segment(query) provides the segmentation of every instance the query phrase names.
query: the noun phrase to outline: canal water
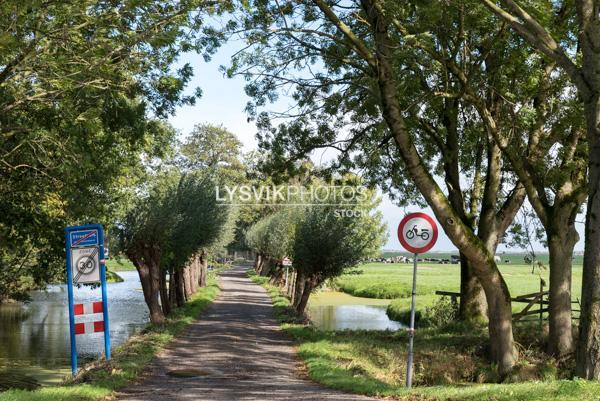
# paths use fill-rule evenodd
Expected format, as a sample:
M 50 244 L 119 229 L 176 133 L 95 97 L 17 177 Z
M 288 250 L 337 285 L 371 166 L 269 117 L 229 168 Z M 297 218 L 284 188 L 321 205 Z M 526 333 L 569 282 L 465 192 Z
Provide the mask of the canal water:
M 16 304 L 5 304 L 0 306 L 0 372 L 25 372 L 34 377 L 41 385 L 60 381 L 65 374 L 70 374 L 70 352 L 67 291 L 66 285 L 51 285 L 44 291 L 36 291 L 32 293 L 32 301 L 24 305 Z M 144 327 L 149 321 L 149 313 L 144 300 L 137 271 L 118 272 L 124 282 L 108 284 L 109 311 L 111 342 L 113 348 L 123 343 L 134 333 Z M 104 353 L 103 333 L 77 335 L 77 348 L 80 365 L 97 358 Z M 82 287 L 74 291 L 75 303 L 87 303 L 101 300 L 100 288 Z M 86 315 L 77 318 L 77 322 L 101 320 L 100 315 Z
M 400 323 L 389 319 L 386 313 L 387 304 L 391 301 L 356 297 L 346 294 L 334 291 L 326 291 L 315 294 L 311 297 L 308 309 L 308 314 L 310 319 L 314 326 L 323 330 L 341 330 L 345 329 L 356 330 L 397 330 L 407 327 Z

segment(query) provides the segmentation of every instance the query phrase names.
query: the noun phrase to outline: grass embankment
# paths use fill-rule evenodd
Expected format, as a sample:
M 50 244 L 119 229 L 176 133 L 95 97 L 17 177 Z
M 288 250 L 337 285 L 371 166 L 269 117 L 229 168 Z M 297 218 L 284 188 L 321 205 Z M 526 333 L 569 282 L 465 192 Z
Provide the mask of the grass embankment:
M 339 290 L 355 296 L 384 299 L 393 299 L 388 308 L 388 315 L 391 319 L 402 321 L 410 307 L 410 298 L 412 283 L 412 264 L 400 263 L 387 264 L 383 263 L 369 263 L 357 267 L 352 274 L 346 274 L 334 280 L 334 286 Z M 460 266 L 456 264 L 434 264 L 422 261 L 418 266 L 417 281 L 417 309 L 422 310 L 435 304 L 441 297 L 434 293 L 438 290 L 459 292 L 460 284 Z M 513 297 L 539 291 L 539 274 L 537 268 L 535 274 L 531 274 L 531 266 L 522 264 L 508 264 L 500 263 L 499 267 Z M 581 286 L 582 266 L 574 263 L 573 270 L 573 300 L 580 298 Z M 523 309 L 527 304 L 513 302 L 513 311 L 517 312 Z M 546 291 L 549 282 L 548 271 L 541 271 L 541 276 L 546 282 Z M 580 309 L 575 304 L 574 309 Z
M 200 289 L 184 307 L 179 308 L 167 319 L 167 323 L 163 326 L 150 325 L 140 334 L 134 336 L 114 351 L 110 362 L 102 361 L 90 365 L 82 369 L 76 379 L 55 387 L 45 387 L 34 391 L 18 390 L 11 390 L 0 393 L 0 401 L 77 401 L 100 400 L 112 394 L 112 392 L 128 384 L 137 379 L 144 368 L 158 352 L 174 338 L 179 333 L 195 320 L 202 311 L 215 299 L 219 292 L 219 288 L 214 274 L 210 274 L 207 287 Z
M 466 328 L 458 325 L 441 330 L 433 328 L 419 330 L 415 340 L 415 388 L 407 391 L 404 387 L 408 338 L 405 332 L 375 331 L 320 331 L 309 325 L 302 324 L 300 319 L 291 312 L 288 299 L 275 287 L 269 284 L 267 278 L 257 276 L 249 272 L 253 281 L 264 286 L 270 295 L 283 329 L 297 341 L 299 355 L 305 363 L 309 377 L 315 381 L 336 389 L 362 394 L 414 401 L 420 400 L 497 401 L 600 400 L 600 382 L 557 380 L 558 373 L 552 360 L 535 360 L 536 356 L 528 350 L 522 350 L 523 360 L 506 384 L 479 383 L 498 379 L 486 359 L 486 338 L 485 329 Z M 517 341 L 530 341 L 517 336 Z
M 106 265 L 108 270 L 115 272 L 124 271 L 135 271 L 136 269 L 132 262 L 127 259 L 118 259 L 112 258 L 106 260 Z
M 106 272 L 106 277 L 107 283 L 120 283 L 124 281 L 122 277 L 117 273 L 113 271 L 111 271 L 107 269 Z

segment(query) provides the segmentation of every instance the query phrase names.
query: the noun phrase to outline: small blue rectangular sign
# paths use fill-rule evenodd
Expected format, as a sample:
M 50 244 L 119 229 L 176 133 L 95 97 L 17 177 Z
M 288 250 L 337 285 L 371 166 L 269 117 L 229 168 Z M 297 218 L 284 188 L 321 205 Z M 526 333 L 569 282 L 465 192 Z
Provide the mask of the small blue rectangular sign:
M 98 245 L 99 244 L 98 239 L 98 231 L 94 229 L 89 229 L 87 230 L 71 231 L 69 237 L 70 242 L 69 247 L 78 247 Z

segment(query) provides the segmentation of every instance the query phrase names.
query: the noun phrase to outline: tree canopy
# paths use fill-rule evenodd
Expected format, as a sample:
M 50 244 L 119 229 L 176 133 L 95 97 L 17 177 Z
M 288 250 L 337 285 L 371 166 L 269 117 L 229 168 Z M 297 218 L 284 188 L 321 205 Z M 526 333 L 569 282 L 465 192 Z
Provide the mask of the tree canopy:
M 11 0 L 0 3 L 0 191 L 3 195 L 0 200 L 0 294 L 4 297 L 23 298 L 28 290 L 62 277 L 63 229 L 66 225 L 94 221 L 110 225 L 129 199 L 128 193 L 137 183 L 145 168 L 143 162 L 164 155 L 171 147 L 175 132 L 161 121 L 180 105 L 193 103 L 199 91 L 190 96 L 182 92 L 192 76 L 192 66 L 185 65 L 178 69 L 171 68 L 182 51 L 201 51 L 209 57 L 215 44 L 202 38 L 203 18 L 208 12 L 219 12 L 215 3 L 200 1 L 77 1 Z M 16 268 L 23 282 L 10 282 Z

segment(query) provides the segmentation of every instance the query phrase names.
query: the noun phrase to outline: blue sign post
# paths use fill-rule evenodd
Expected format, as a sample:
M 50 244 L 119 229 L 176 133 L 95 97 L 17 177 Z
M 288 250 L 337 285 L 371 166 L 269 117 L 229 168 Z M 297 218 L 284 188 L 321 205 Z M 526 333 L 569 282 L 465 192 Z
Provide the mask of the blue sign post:
M 80 226 L 73 226 L 67 227 L 65 232 L 66 244 L 66 260 L 70 334 L 71 356 L 71 365 L 73 377 L 77 374 L 77 362 L 76 335 L 88 332 L 104 332 L 105 358 L 110 360 L 110 341 L 108 311 L 104 241 L 104 234 L 102 226 L 98 224 Z M 82 304 L 74 305 L 73 284 L 90 283 L 101 283 L 102 302 L 100 306 L 103 316 L 103 321 L 93 322 L 89 329 L 86 329 L 86 323 L 75 323 L 75 316 L 90 313 L 98 313 L 95 303 L 88 309 L 87 305 Z

